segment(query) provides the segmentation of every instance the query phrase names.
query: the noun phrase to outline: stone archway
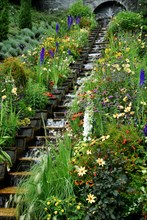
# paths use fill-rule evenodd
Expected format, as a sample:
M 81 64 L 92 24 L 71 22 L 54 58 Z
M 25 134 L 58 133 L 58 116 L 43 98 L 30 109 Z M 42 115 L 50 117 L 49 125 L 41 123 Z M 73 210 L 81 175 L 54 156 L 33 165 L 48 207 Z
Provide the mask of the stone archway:
M 105 1 L 100 1 L 102 2 L 98 4 L 100 5 L 97 5 L 93 11 L 96 15 L 96 19 L 98 20 L 99 19 L 110 19 L 120 11 L 127 10 L 127 7 L 121 3 L 117 1 L 107 0 Z

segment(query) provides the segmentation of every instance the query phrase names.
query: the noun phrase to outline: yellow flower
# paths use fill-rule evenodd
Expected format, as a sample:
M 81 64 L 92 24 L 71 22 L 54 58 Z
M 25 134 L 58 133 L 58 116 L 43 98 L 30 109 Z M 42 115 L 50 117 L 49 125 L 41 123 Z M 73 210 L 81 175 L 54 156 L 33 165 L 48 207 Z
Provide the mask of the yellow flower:
M 80 208 L 81 208 L 79 204 L 76 208 L 77 208 L 78 211 Z
M 50 205 L 51 202 L 49 201 L 48 200 L 47 205 Z
M 130 48 L 128 46 L 126 49 L 126 52 L 129 52 L 130 50 Z
M 130 112 L 131 108 L 131 106 L 129 106 L 125 108 L 124 111 L 125 113 Z
M 110 135 L 106 135 L 108 136 L 103 136 L 102 135 L 101 140 L 104 141 L 110 137 Z
M 28 111 L 32 111 L 32 108 L 30 107 L 28 107 Z
M 97 61 L 101 64 L 105 62 L 105 60 L 106 59 L 102 58 Z
M 124 103 L 125 102 L 129 99 L 128 98 L 126 95 L 123 99 Z
M 86 171 L 85 167 L 80 166 L 82 167 L 77 167 L 77 171 L 79 176 L 84 176 L 82 175 L 86 174 L 87 170 Z
M 92 203 L 90 204 L 95 203 L 95 201 L 96 197 L 92 194 L 90 194 L 92 193 L 88 194 L 86 201 L 87 199 L 88 203 Z
M 121 52 L 117 52 L 115 55 L 116 58 L 120 57 L 122 54 Z
M 146 104 L 147 106 L 147 103 L 143 101 L 140 102 L 140 103 L 145 106 Z
M 4 101 L 7 97 L 8 96 L 4 95 L 2 97 L 2 101 Z
M 98 166 L 101 166 L 105 165 L 105 161 L 101 158 L 99 158 L 95 161 L 100 165 Z
M 105 50 L 105 54 L 108 55 L 111 50 L 110 48 L 106 48 Z
M 58 212 L 59 211 L 54 211 L 55 216 Z
M 14 87 L 11 92 L 15 95 L 17 95 L 17 89 L 18 88 Z
M 62 209 L 61 211 L 63 214 L 64 210 L 64 209 Z

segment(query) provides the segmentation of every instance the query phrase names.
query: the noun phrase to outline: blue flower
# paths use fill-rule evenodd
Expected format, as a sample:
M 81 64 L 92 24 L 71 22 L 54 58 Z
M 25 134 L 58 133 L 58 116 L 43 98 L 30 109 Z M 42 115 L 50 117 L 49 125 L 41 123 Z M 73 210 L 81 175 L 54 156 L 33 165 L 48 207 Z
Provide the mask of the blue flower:
M 54 58 L 54 52 L 51 50 L 49 50 L 49 55 L 50 53 L 51 58 Z
M 69 15 L 68 18 L 68 30 L 70 30 L 70 28 L 73 23 L 73 17 Z
M 71 52 L 69 48 L 68 51 L 68 55 L 71 55 Z
M 78 17 L 80 16 L 76 17 L 76 24 L 79 24 L 80 22 L 80 17 Z
M 145 136 L 147 136 L 147 124 L 146 124 L 143 130 Z
M 59 24 L 57 22 L 56 27 L 56 32 L 58 35 L 59 29 Z
M 44 60 L 45 50 L 45 48 L 42 48 L 40 54 L 40 64 L 42 65 Z
M 57 41 L 56 43 L 56 52 L 57 52 L 59 47 L 59 43 Z
M 138 83 L 142 86 L 145 82 L 145 72 L 142 68 L 141 70 L 140 73 L 140 83 Z

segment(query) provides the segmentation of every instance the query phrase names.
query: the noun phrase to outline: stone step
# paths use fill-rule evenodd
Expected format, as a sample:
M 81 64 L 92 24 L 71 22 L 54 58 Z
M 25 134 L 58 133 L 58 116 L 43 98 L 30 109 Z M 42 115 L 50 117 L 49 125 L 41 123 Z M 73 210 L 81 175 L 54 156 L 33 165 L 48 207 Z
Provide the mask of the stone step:
M 19 158 L 19 161 L 31 162 L 35 162 L 38 161 L 39 163 L 40 159 L 38 158 L 26 157 L 23 157 Z
M 65 119 L 66 113 L 64 112 L 54 112 L 53 114 L 55 119 Z
M 27 172 L 23 171 L 19 171 L 21 172 L 9 172 L 10 177 L 11 176 L 13 176 L 16 177 L 14 176 L 19 177 L 26 177 L 31 175 L 31 172 L 25 171 Z
M 18 187 L 16 186 L 10 186 L 8 187 L 7 187 L 0 189 L 0 195 L 6 195 L 19 193 L 23 193 L 25 191 L 23 190 L 18 189 Z
M 36 149 L 40 150 L 44 150 L 48 147 L 44 146 L 28 146 L 28 149 L 31 150 L 35 149 L 38 150 Z
M 17 209 L 15 208 L 0 208 L 0 218 L 1 220 L 6 219 L 16 219 L 17 213 Z M 8 218 L 7 218 L 5 217 L 10 217 Z M 13 218 L 9 218 L 11 217 Z

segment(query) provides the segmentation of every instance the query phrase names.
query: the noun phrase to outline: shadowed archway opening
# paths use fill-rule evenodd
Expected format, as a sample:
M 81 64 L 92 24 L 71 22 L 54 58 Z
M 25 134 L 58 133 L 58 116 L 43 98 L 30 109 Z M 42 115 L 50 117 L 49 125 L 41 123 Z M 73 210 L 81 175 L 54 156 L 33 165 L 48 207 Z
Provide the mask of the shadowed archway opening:
M 96 14 L 96 18 L 97 20 L 102 19 L 110 19 L 119 12 L 125 10 L 127 9 L 123 6 L 123 5 L 116 1 L 107 1 L 103 3 L 102 3 L 95 8 L 94 13 Z

